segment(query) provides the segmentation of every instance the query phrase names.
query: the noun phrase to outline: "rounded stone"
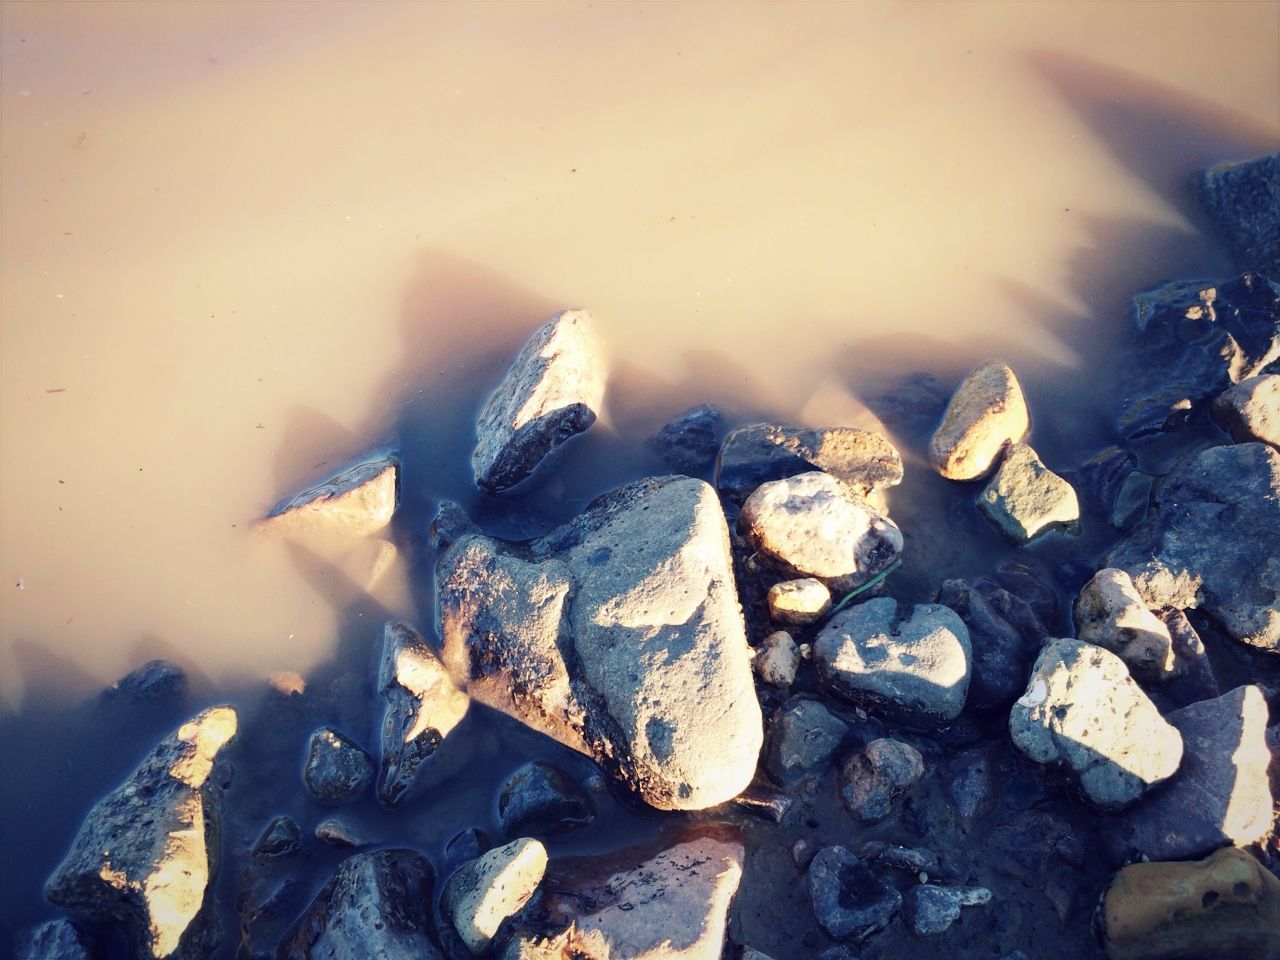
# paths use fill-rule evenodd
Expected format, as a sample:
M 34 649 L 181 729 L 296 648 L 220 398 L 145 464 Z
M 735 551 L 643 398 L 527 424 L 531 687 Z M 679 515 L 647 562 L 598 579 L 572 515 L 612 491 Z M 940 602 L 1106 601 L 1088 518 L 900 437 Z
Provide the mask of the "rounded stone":
M 780 623 L 803 625 L 814 623 L 821 619 L 831 608 L 831 592 L 823 582 L 814 578 L 804 578 L 774 584 L 768 591 L 767 600 L 771 617 Z
M 1030 420 L 1022 389 L 1012 369 L 1001 361 L 989 361 L 975 370 L 962 382 L 949 403 L 941 423 L 930 441 L 930 455 L 933 465 L 943 477 L 955 480 L 971 480 L 980 478 L 988 472 L 1006 444 L 1021 441 L 1029 430 Z

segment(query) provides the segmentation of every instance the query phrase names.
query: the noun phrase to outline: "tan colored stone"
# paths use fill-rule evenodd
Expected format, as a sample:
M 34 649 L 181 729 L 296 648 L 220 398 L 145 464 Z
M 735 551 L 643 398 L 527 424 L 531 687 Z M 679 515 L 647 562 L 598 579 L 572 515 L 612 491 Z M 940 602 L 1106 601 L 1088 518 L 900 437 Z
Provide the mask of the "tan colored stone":
M 1280 449 L 1280 374 L 1267 374 L 1241 381 L 1217 397 L 1211 408 L 1213 418 L 1237 443 L 1259 441 Z
M 1147 608 L 1128 574 L 1116 568 L 1103 568 L 1082 589 L 1074 609 L 1074 616 L 1078 639 L 1106 648 L 1119 656 L 1136 676 L 1157 680 L 1167 679 L 1175 670 L 1175 659 L 1169 629 L 1159 617 Z
M 546 870 L 548 860 L 545 848 L 537 839 L 522 838 L 490 851 L 460 868 L 447 882 L 442 899 L 442 908 L 467 947 L 477 956 L 487 950 L 502 923 L 521 910 L 539 888 Z
M 778 622 L 801 625 L 814 623 L 821 619 L 831 608 L 831 593 L 825 584 L 813 577 L 775 583 L 768 591 L 767 600 L 772 618 Z
M 1004 362 L 990 361 L 973 371 L 962 383 L 950 401 L 941 424 L 932 437 L 930 451 L 932 463 L 942 476 L 955 480 L 976 480 L 988 472 L 1006 444 L 1021 441 L 1030 429 L 1029 415 L 1020 385 L 1012 369 Z
M 800 658 L 799 650 L 793 638 L 785 631 L 776 631 L 765 638 L 755 653 L 753 667 L 758 677 L 766 684 L 783 688 L 790 687 L 795 680 Z
M 373 534 L 390 524 L 398 502 L 398 459 L 388 453 L 359 462 L 276 505 L 262 522 L 263 526 L 291 533 L 305 533 L 311 531 L 333 531 L 356 535 Z
M 1075 525 L 1079 519 L 1079 504 L 1075 491 L 1068 482 L 1046 467 L 1032 448 L 1024 443 L 1011 443 L 997 472 L 979 496 L 978 507 L 997 529 L 1015 543 L 1025 543 L 1054 528 Z

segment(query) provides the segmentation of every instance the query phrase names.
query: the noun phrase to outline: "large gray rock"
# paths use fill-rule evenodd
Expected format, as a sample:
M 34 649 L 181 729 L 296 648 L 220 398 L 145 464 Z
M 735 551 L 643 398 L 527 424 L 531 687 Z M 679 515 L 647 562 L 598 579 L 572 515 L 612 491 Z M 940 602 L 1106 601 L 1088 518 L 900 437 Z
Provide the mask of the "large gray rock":
M 1156 491 L 1154 509 L 1134 531 L 1105 557 L 1106 566 L 1126 570 L 1148 607 L 1199 608 L 1219 623 L 1227 634 L 1242 642 L 1272 652 L 1280 652 L 1280 552 L 1274 546 L 1280 542 L 1280 452 L 1262 443 L 1245 443 L 1206 449 L 1176 469 Z
M 1260 441 L 1280 449 L 1280 374 L 1264 374 L 1240 382 L 1220 394 L 1212 404 L 1211 411 L 1214 420 L 1238 443 Z
M 556 315 L 532 334 L 482 411 L 477 424 L 477 442 L 471 461 L 477 485 L 498 494 L 528 478 L 551 451 L 591 426 L 598 416 L 605 390 L 606 368 L 602 347 L 588 312 L 572 309 Z
M 807 698 L 794 698 L 778 711 L 770 727 L 766 757 L 766 769 L 780 783 L 789 786 L 810 775 L 821 773 L 841 745 L 849 729 L 845 722 L 833 714 L 819 701 Z
M 369 534 L 377 532 L 389 524 L 397 507 L 399 491 L 399 463 L 396 454 L 381 452 L 347 467 L 327 479 L 284 500 L 274 506 L 263 521 L 264 525 L 287 532 L 305 532 L 311 530 L 340 531 L 353 534 Z
M 879 710 L 902 722 L 923 725 L 945 724 L 955 719 L 964 707 L 970 682 L 971 650 L 967 628 L 954 611 L 937 604 L 917 604 L 906 618 L 899 618 L 897 601 L 891 598 L 878 598 L 854 606 L 832 617 L 820 632 L 813 646 L 813 656 L 820 680 L 831 691 L 855 704 Z
M 67 854 L 44 886 L 49 901 L 75 912 L 122 926 L 132 941 L 134 956 L 143 960 L 198 958 L 206 957 L 218 941 L 218 928 L 210 904 L 220 856 L 220 795 L 211 777 L 215 759 L 237 731 L 237 714 L 230 706 L 220 706 L 203 711 L 159 744 L 118 789 L 109 794 L 92 808 Z
M 883 929 L 901 909 L 902 896 L 896 888 L 880 878 L 860 859 L 844 847 L 832 846 L 819 850 L 809 865 L 808 881 L 816 919 L 826 933 L 834 939 L 854 938 L 862 940 Z
M 598 499 L 578 519 L 529 544 L 517 546 L 478 536 L 463 537 L 442 557 L 437 572 L 438 622 L 451 675 L 468 678 L 469 695 L 596 759 L 651 805 L 660 809 L 702 809 L 731 799 L 751 782 L 763 736 L 742 615 L 733 578 L 727 529 L 716 492 L 702 480 L 667 476 L 630 484 Z
M 1205 205 L 1240 266 L 1274 276 L 1280 276 L 1280 152 L 1247 161 L 1222 163 L 1205 170 L 1202 179 L 1202 196 Z
M 1078 524 L 1079 506 L 1075 491 L 1068 482 L 1047 468 L 1031 447 L 1023 443 L 1012 443 L 997 472 L 979 496 L 978 507 L 999 531 L 1015 543 L 1026 543 L 1051 529 Z
M 940 604 L 954 611 L 964 623 L 968 631 L 972 657 L 972 671 L 967 703 L 972 708 L 985 711 L 1005 706 L 1023 692 L 1030 667 L 1029 645 L 1020 632 L 1011 625 L 980 592 L 964 580 L 955 579 L 944 581 L 935 599 Z
M 1116 810 L 1132 803 L 1153 787 L 1176 774 L 1183 755 L 1183 740 L 1177 729 L 1169 724 L 1132 678 L 1123 661 L 1108 650 L 1073 639 L 1057 639 L 1046 644 L 1036 662 L 1025 694 L 1015 703 L 1008 722 L 1013 743 L 1029 758 L 1039 763 L 1062 765 L 1073 773 L 1085 797 L 1101 810 Z
M 1147 608 L 1128 574 L 1116 568 L 1103 568 L 1082 589 L 1074 608 L 1074 617 L 1078 639 L 1107 649 L 1119 656 L 1136 677 L 1159 681 L 1171 677 L 1175 668 L 1175 658 L 1169 629 L 1159 617 Z
M 942 477 L 955 480 L 972 480 L 985 476 L 1007 444 L 1021 441 L 1030 429 L 1029 415 L 1021 387 L 1012 369 L 1003 362 L 989 361 L 970 373 L 957 389 L 948 405 L 942 421 L 930 441 L 930 459 Z
M 538 890 L 547 867 L 547 851 L 537 839 L 522 838 L 491 850 L 460 868 L 448 881 L 442 894 L 441 909 L 449 918 L 460 937 L 473 954 L 482 954 L 490 946 L 502 923 L 522 910 Z

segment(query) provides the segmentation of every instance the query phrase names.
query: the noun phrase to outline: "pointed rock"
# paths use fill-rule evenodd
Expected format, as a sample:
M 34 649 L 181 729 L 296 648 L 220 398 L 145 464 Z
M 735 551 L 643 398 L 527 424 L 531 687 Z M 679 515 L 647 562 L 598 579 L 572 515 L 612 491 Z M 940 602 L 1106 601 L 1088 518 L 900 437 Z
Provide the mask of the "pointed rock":
M 393 453 L 382 453 L 352 465 L 329 478 L 279 503 L 270 510 L 262 524 L 288 531 L 332 530 L 361 535 L 374 533 L 389 525 L 398 503 L 399 485 L 399 461 Z
M 1023 440 L 1030 427 L 1029 415 L 1020 385 L 1012 369 L 1004 362 L 990 361 L 970 373 L 955 392 L 931 441 L 930 454 L 934 466 L 943 477 L 955 480 L 973 480 L 984 476 L 991 468 L 1005 446 Z

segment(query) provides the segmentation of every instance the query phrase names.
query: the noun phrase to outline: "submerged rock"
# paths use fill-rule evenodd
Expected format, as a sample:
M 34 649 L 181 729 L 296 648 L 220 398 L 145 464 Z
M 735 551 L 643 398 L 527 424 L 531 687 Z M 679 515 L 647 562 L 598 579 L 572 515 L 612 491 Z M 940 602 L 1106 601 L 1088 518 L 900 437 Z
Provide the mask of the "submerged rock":
M 492 493 L 501 493 L 527 479 L 550 452 L 591 426 L 598 416 L 605 390 L 606 369 L 603 348 L 594 331 L 589 312 L 571 309 L 554 316 L 530 336 L 478 418 L 476 446 L 471 459 L 476 484 Z
M 672 419 L 648 442 L 671 469 L 694 476 L 702 476 L 712 465 L 716 458 L 724 416 L 716 406 L 703 404 L 685 411 Z
M 936 602 L 955 612 L 966 625 L 972 656 L 972 673 L 967 702 L 970 707 L 979 710 L 989 710 L 1004 706 L 1016 699 L 1024 689 L 1030 666 L 1028 646 L 1021 633 L 1006 621 L 984 596 L 965 581 L 956 579 L 944 581 L 936 597 Z
M 852 754 L 843 765 L 840 778 L 841 799 L 851 816 L 864 823 L 874 823 L 889 816 L 897 803 L 924 775 L 925 767 L 920 753 L 908 744 L 887 737 L 870 741 L 862 751 Z
M 1135 469 L 1126 476 L 1116 495 L 1110 515 L 1110 523 L 1116 530 L 1126 530 L 1144 517 L 1148 509 L 1155 477 Z
M 324 727 L 315 731 L 310 738 L 307 759 L 304 770 L 304 781 L 311 794 L 322 803 L 338 804 L 351 802 L 361 797 L 372 783 L 374 775 L 373 762 L 367 753 L 353 741 L 332 727 Z
M 231 707 L 219 706 L 200 713 L 159 744 L 120 787 L 98 802 L 87 816 L 66 857 L 46 882 L 45 894 L 52 903 L 104 922 L 119 924 L 130 937 L 137 958 L 185 960 L 207 956 L 219 940 L 210 900 L 219 863 L 220 796 L 210 777 L 219 754 L 237 732 L 237 714 Z
M 1078 639 L 1108 649 L 1123 659 L 1135 676 L 1157 681 L 1168 679 L 1176 667 L 1169 629 L 1160 618 L 1146 607 L 1127 572 L 1114 568 L 1103 568 L 1082 589 L 1073 611 Z
M 795 680 L 800 660 L 799 649 L 791 635 L 785 631 L 776 631 L 767 636 L 755 653 L 752 666 L 762 682 L 780 688 L 789 688 Z
M 536 839 L 522 838 L 490 851 L 460 868 L 447 882 L 442 895 L 441 908 L 469 950 L 476 955 L 484 954 L 504 922 L 521 911 L 538 890 L 547 867 L 547 851 Z
M 90 960 L 97 955 L 96 946 L 90 937 L 64 917 L 40 925 L 18 937 L 15 950 L 15 960 Z
M 593 816 L 593 810 L 587 798 L 575 783 L 560 769 L 544 761 L 531 761 L 518 768 L 508 779 L 500 791 L 498 802 L 499 818 L 507 835 L 530 833 L 546 835 L 560 832 L 589 823 Z
M 1280 276 L 1280 212 L 1280 152 L 1246 161 L 1223 163 L 1207 169 L 1202 176 L 1202 197 L 1204 204 L 1240 266 L 1274 276 Z
M 942 792 L 964 829 L 968 830 L 994 810 L 999 800 L 1001 765 L 995 742 L 989 742 L 950 757 L 944 762 L 939 779 Z
M 350 466 L 329 478 L 279 503 L 269 511 L 263 523 L 273 528 L 301 532 L 312 529 L 330 530 L 353 534 L 372 534 L 382 529 L 390 523 L 398 504 L 399 486 L 399 462 L 396 454 L 380 453 Z
M 941 423 L 931 438 L 930 455 L 933 465 L 943 477 L 954 480 L 973 480 L 984 476 L 991 468 L 1007 444 L 1021 442 L 1030 429 L 1030 420 L 1021 387 L 1012 369 L 1001 361 L 989 361 L 968 375 L 951 398 Z
M 885 928 L 902 906 L 902 896 L 897 889 L 878 877 L 865 863 L 844 847 L 832 846 L 819 850 L 809 865 L 808 881 L 816 919 L 826 933 L 834 939 L 854 938 L 862 940 Z
M 831 609 L 831 592 L 823 582 L 813 577 L 781 582 L 770 587 L 767 599 L 771 617 L 776 621 L 789 624 L 806 625 L 819 621 Z
M 451 838 L 446 845 L 445 852 L 446 862 L 451 866 L 455 867 L 467 862 L 478 858 L 490 849 L 492 845 L 488 836 L 484 831 L 476 827 L 469 827 L 460 831 Z
M 1023 443 L 1012 443 L 996 474 L 979 496 L 978 507 L 997 529 L 1015 543 L 1025 543 L 1054 528 L 1075 525 L 1079 519 L 1079 504 L 1074 490 L 1068 482 L 1045 467 L 1031 447 Z
M 254 845 L 251 856 L 257 861 L 272 861 L 286 859 L 296 855 L 300 851 L 301 834 L 297 823 L 290 816 L 277 816 L 269 823 Z
M 102 693 L 102 697 L 107 700 L 120 699 L 134 701 L 181 697 L 187 690 L 187 675 L 178 665 L 157 658 L 147 662 L 123 677 Z
M 330 817 L 317 824 L 314 831 L 314 837 L 329 846 L 341 849 L 360 847 L 366 845 L 366 841 L 339 818 Z
M 821 773 L 841 745 L 849 729 L 845 722 L 833 714 L 819 701 L 807 698 L 795 698 L 779 710 L 770 727 L 765 763 L 767 771 L 782 785 L 789 786 L 810 775 Z
M 918 935 L 929 936 L 945 932 L 960 916 L 962 907 L 982 906 L 991 901 L 991 891 L 981 887 L 944 887 L 931 884 L 922 884 L 909 890 L 905 900 L 905 913 L 913 931 Z
M 460 504 L 448 499 L 442 499 L 428 529 L 428 540 L 433 549 L 443 552 L 458 539 L 465 535 L 482 533 L 480 527 L 473 521 Z
M 1211 408 L 1213 419 L 1238 443 L 1259 441 L 1280 449 L 1280 374 L 1267 374 L 1244 380 L 1220 394 L 1214 401 Z

